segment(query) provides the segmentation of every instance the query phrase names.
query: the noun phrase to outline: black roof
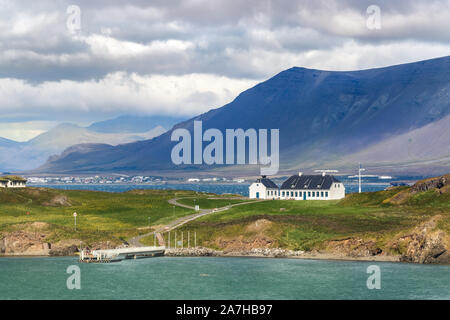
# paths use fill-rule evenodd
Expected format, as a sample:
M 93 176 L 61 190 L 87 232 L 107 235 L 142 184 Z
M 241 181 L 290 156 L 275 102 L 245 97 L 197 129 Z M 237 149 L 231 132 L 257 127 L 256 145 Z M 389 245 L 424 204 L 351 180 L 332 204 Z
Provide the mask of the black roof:
M 326 176 L 320 175 L 293 175 L 285 181 L 282 185 L 280 189 L 312 189 L 310 190 L 319 189 L 329 189 L 333 183 L 340 183 L 340 181 L 333 176 L 329 175 L 324 175 Z
M 257 180 L 258 183 L 262 183 L 266 188 L 273 188 L 278 189 L 278 187 L 273 181 L 269 179 L 264 176 L 262 178 L 258 179 Z

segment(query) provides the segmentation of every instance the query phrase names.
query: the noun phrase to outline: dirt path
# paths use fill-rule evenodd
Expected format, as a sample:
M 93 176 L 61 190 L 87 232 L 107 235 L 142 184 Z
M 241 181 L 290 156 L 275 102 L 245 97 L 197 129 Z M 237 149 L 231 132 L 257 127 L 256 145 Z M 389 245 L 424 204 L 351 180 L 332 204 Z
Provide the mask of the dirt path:
M 144 246 L 139 242 L 144 238 L 155 234 L 160 234 L 166 232 L 171 231 L 189 222 L 199 218 L 206 215 L 213 213 L 221 212 L 229 209 L 233 207 L 250 203 L 260 202 L 265 200 L 250 200 L 250 201 L 238 203 L 230 205 L 215 209 L 200 209 L 197 213 L 179 218 L 151 232 L 132 238 L 128 241 L 130 245 L 135 247 Z M 176 198 L 168 200 L 169 204 L 176 206 L 194 210 L 196 209 L 192 206 L 186 205 L 178 202 L 176 202 L 183 198 Z

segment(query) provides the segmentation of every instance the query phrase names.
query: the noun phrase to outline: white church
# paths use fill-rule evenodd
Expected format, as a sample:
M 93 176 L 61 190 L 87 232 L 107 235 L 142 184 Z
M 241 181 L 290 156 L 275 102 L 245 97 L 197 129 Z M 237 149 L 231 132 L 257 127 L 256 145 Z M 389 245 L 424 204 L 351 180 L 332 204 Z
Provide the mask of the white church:
M 252 199 L 269 199 L 292 200 L 335 200 L 345 198 L 345 188 L 342 182 L 341 182 L 332 175 L 327 175 L 324 173 L 321 175 L 304 175 L 300 173 L 290 177 L 284 182 L 280 188 L 271 180 L 265 176 L 252 183 L 249 188 L 249 197 Z

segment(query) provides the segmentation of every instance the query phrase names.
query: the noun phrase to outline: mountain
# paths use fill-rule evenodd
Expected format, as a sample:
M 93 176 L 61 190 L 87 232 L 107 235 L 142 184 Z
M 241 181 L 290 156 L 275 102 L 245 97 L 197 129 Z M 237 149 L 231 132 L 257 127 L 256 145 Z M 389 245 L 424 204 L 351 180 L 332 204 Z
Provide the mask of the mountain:
M 354 154 L 349 155 L 340 159 L 336 166 L 340 166 L 340 164 L 349 163 L 362 162 L 369 167 L 377 167 L 382 168 L 386 166 L 396 166 L 397 163 L 401 163 L 405 166 L 413 166 L 417 163 L 421 164 L 428 163 L 434 167 L 444 167 L 450 163 L 450 114 L 442 119 L 425 126 L 391 138 L 386 139 Z
M 102 133 L 127 133 L 146 132 L 158 126 L 168 129 L 172 128 L 175 124 L 182 121 L 186 119 L 181 117 L 157 116 L 138 116 L 124 115 L 119 117 L 112 119 L 94 123 L 88 127 L 89 130 Z
M 20 142 L 18 142 L 8 139 L 0 137 L 0 147 L 8 147 L 20 145 Z
M 361 159 L 370 160 L 372 155 L 376 155 L 371 165 L 386 164 L 379 170 L 396 172 L 401 167 L 416 172 L 433 165 L 431 161 L 439 163 L 439 168 L 448 171 L 450 165 L 448 149 L 442 150 L 440 143 L 430 144 L 418 137 L 423 134 L 432 140 L 434 132 L 442 131 L 442 122 L 450 113 L 450 56 L 446 57 L 389 67 L 355 71 L 324 71 L 293 67 L 243 92 L 231 103 L 178 124 L 174 128 L 186 128 L 192 132 L 194 120 L 202 120 L 204 129 L 215 128 L 222 130 L 240 128 L 276 128 L 280 129 L 280 166 L 282 173 L 298 169 L 309 170 L 331 166 L 335 169 L 353 169 Z M 210 167 L 189 165 L 175 166 L 170 160 L 171 150 L 176 143 L 170 141 L 172 130 L 153 139 L 111 147 L 85 145 L 67 150 L 60 156 L 53 158 L 37 170 L 41 172 L 105 172 L 175 170 L 189 171 L 201 169 L 238 173 L 259 174 L 257 166 Z M 414 164 L 405 156 L 403 149 L 394 147 L 408 140 L 408 133 L 420 142 L 414 148 L 419 150 L 426 145 L 427 153 L 416 153 Z
M 60 153 L 70 146 L 85 143 L 104 143 L 114 145 L 149 139 L 159 135 L 166 131 L 163 127 L 158 126 L 146 132 L 138 133 L 100 133 L 69 123 L 64 123 L 26 142 L 20 143 L 5 139 L 0 139 L 0 171 L 30 170 L 45 163 L 50 156 Z

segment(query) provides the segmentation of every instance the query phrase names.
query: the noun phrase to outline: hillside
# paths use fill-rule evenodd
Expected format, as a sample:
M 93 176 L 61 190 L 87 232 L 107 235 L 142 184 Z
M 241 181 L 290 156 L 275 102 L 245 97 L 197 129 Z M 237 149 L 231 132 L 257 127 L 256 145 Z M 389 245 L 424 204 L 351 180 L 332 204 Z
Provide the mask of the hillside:
M 245 254 L 255 248 L 270 249 L 278 248 L 307 251 L 305 257 L 318 258 L 322 256 L 334 259 L 375 259 L 388 260 L 395 257 L 401 261 L 421 263 L 450 263 L 450 175 L 418 181 L 414 186 L 393 188 L 385 191 L 348 194 L 345 199 L 338 201 L 297 201 L 273 200 L 245 205 L 198 219 L 182 227 L 179 231 L 196 230 L 198 239 L 204 246 L 229 253 Z
M 90 125 L 88 129 L 96 132 L 105 133 L 138 133 L 147 132 L 157 127 L 162 127 L 166 129 L 170 129 L 177 123 L 186 119 L 182 117 L 156 116 L 136 116 L 124 115 L 113 119 L 102 121 L 97 122 Z
M 200 217 L 172 231 L 172 247 L 175 232 L 196 233 L 197 242 L 199 246 L 222 251 L 226 254 L 245 255 L 256 249 L 305 250 L 304 257 L 321 257 L 345 259 L 371 259 L 425 263 L 450 263 L 450 175 L 422 180 L 411 187 L 397 187 L 384 191 L 349 194 L 344 200 L 328 201 L 316 201 L 272 200 L 248 203 L 241 198 L 198 193 L 191 191 L 161 190 L 138 190 L 122 193 L 111 193 L 87 191 L 68 191 L 40 188 L 10 189 L 0 189 L 0 253 L 11 254 L 67 254 L 75 252 L 80 242 L 92 247 L 120 246 L 132 237 L 147 234 L 153 230 L 163 230 L 175 220 L 196 213 L 187 206 L 200 205 L 202 209 L 235 206 Z M 153 235 L 143 239 L 143 243 L 153 244 L 154 239 Z M 168 201 L 175 198 L 184 206 L 174 206 Z M 73 212 L 77 212 L 77 231 L 74 230 Z M 162 235 L 168 240 L 167 232 Z
M 341 72 L 314 70 L 296 67 L 283 71 L 272 78 L 245 91 L 229 104 L 178 124 L 174 128 L 186 128 L 192 131 L 194 119 L 203 121 L 203 129 L 216 128 L 221 130 L 239 128 L 276 128 L 280 129 L 280 158 L 281 170 L 314 169 L 327 165 L 337 169 L 353 168 L 360 160 L 370 160 L 373 154 L 377 155 L 370 165 L 381 166 L 383 172 L 421 172 L 430 168 L 441 173 L 450 167 L 447 138 L 441 132 L 448 129 L 446 117 L 450 114 L 450 56 L 446 57 L 377 69 Z M 54 158 L 37 170 L 41 172 L 74 172 L 184 170 L 199 170 L 202 166 L 174 166 L 170 159 L 171 150 L 175 143 L 170 141 L 171 131 L 154 139 L 110 148 L 107 152 L 93 148 L 88 151 L 65 152 L 61 157 Z M 215 169 L 254 175 L 260 173 L 257 167 L 224 167 Z M 413 155 L 395 146 L 404 144 L 405 139 L 414 141 Z M 427 143 L 431 137 L 435 137 L 437 131 L 440 138 L 438 143 Z M 425 147 L 427 152 L 420 152 Z M 440 165 L 433 167 L 434 162 Z
M 115 145 L 149 139 L 159 135 L 166 131 L 163 127 L 159 126 L 154 127 L 149 131 L 137 133 L 104 133 L 98 132 L 72 124 L 71 123 L 61 124 L 47 131 L 28 141 L 20 143 L 5 139 L 0 139 L 0 171 L 8 171 L 27 170 L 32 169 L 46 162 L 50 156 L 59 154 L 69 147 L 75 145 L 86 143 L 101 143 Z

